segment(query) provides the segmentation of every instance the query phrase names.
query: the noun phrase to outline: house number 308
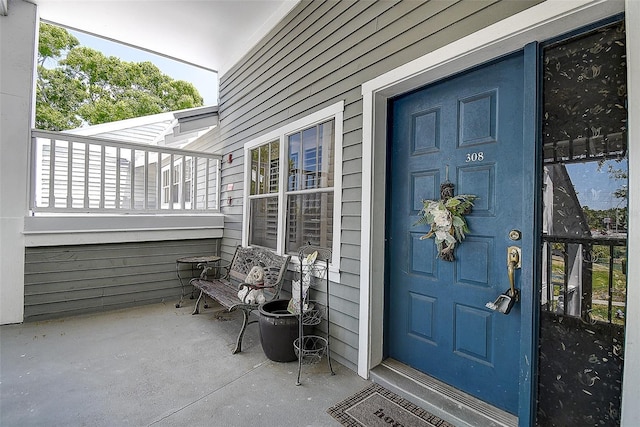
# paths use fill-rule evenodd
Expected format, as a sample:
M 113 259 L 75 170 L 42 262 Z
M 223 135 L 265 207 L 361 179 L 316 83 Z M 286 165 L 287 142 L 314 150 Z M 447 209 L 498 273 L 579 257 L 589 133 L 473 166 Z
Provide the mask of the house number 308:
M 482 152 L 475 152 L 473 153 L 467 153 L 466 156 L 466 161 L 467 163 L 472 162 L 476 162 L 485 160 L 484 159 L 484 153 Z

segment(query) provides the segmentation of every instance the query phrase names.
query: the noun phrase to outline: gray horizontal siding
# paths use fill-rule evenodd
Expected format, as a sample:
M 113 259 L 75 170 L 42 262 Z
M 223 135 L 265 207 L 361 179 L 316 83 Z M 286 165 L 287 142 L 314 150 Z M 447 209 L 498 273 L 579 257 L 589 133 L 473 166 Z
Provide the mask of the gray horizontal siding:
M 221 239 L 170 241 L 26 248 L 25 260 L 25 321 L 40 320 L 109 310 L 165 301 L 175 304 L 180 297 L 181 289 L 176 274 L 176 259 L 187 256 L 214 255 L 219 253 Z M 189 264 L 179 264 L 184 278 L 192 274 Z
M 341 254 L 341 283 L 331 286 L 332 310 L 332 352 L 337 360 L 354 369 L 357 361 L 361 220 L 362 140 L 362 107 L 361 84 L 369 80 L 486 26 L 527 8 L 540 1 L 463 0 L 459 1 L 412 1 L 325 1 L 302 1 L 275 28 L 220 80 L 220 116 L 219 139 L 210 143 L 208 150 L 233 154 L 233 165 L 223 164 L 222 173 L 223 178 L 222 211 L 226 218 L 222 249 L 223 257 L 230 258 L 241 237 L 243 181 L 243 145 L 250 140 L 338 101 L 345 102 L 342 149 L 343 163 Z M 225 192 L 224 187 L 231 183 L 235 184 L 232 192 Z M 228 195 L 232 195 L 232 206 L 225 206 Z

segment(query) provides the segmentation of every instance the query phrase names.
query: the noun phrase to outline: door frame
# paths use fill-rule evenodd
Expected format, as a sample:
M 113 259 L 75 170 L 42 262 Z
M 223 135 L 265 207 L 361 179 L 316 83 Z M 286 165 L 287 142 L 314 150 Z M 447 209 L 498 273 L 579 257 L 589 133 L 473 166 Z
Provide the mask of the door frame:
M 634 88 L 640 87 L 640 68 L 634 64 L 629 52 L 638 47 L 640 36 L 640 1 L 593 0 L 572 2 L 548 0 L 456 41 L 362 84 L 363 107 L 362 210 L 358 374 L 368 379 L 370 369 L 383 360 L 385 234 L 374 231 L 384 229 L 386 196 L 385 192 L 386 178 L 387 108 L 388 99 L 505 55 L 521 50 L 529 43 L 543 41 L 626 11 L 625 17 L 628 43 L 629 113 L 629 140 L 640 134 L 640 120 L 634 120 L 640 109 L 640 97 L 635 96 Z M 536 300 L 531 290 L 528 300 L 522 300 L 522 329 L 534 331 L 531 338 L 520 341 L 520 349 L 523 356 L 521 363 L 519 418 L 521 425 L 533 425 L 535 420 L 536 333 L 538 328 Z M 640 245 L 633 245 L 634 230 L 640 227 L 640 189 L 630 188 L 629 257 L 636 253 L 640 254 Z M 622 424 L 640 419 L 640 408 L 634 408 L 631 402 L 640 399 L 640 391 L 634 390 L 630 381 L 623 381 Z M 633 344 L 625 347 L 625 371 L 629 379 L 640 372 L 640 351 L 635 350 Z M 640 343 L 640 325 L 640 312 L 627 318 L 627 343 Z M 628 306 L 640 306 L 640 290 L 628 290 Z M 629 283 L 640 277 L 640 263 L 629 265 L 628 277 Z M 629 152 L 629 168 L 632 175 L 635 164 L 640 164 L 640 150 Z M 536 125 L 529 132 L 530 152 L 537 152 Z M 536 109 L 535 94 L 525 94 L 528 108 Z M 528 111 L 531 115 L 535 117 L 536 111 Z M 532 183 L 532 191 L 538 183 Z M 524 232 L 534 233 L 533 229 Z

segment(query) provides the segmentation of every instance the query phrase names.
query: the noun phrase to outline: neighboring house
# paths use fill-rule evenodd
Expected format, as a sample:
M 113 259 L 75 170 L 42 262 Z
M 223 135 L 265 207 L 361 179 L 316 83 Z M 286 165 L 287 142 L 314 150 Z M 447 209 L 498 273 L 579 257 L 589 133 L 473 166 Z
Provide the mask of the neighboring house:
M 609 293 L 608 317 L 598 321 L 591 313 L 597 303 L 590 293 L 567 309 L 570 283 L 590 277 L 594 270 L 593 246 L 606 246 L 612 255 L 625 251 L 627 259 L 635 260 L 640 229 L 636 198 L 640 193 L 630 185 L 628 245 L 625 236 L 608 239 L 590 235 L 582 218 L 569 220 L 578 237 L 543 234 L 545 224 L 558 231 L 562 217 L 575 208 L 575 194 L 557 195 L 567 177 L 557 173 L 552 194 L 544 193 L 550 211 L 543 210 L 543 167 L 628 156 L 631 174 L 640 164 L 632 142 L 640 132 L 639 76 L 640 4 L 634 1 L 532 1 L 388 2 L 300 2 L 271 32 L 220 78 L 219 126 L 187 147 L 223 155 L 220 199 L 224 222 L 220 252 L 229 259 L 237 245 L 260 245 L 287 254 L 306 241 L 331 248 L 331 352 L 336 359 L 365 378 L 372 377 L 449 420 L 458 420 L 457 407 L 473 406 L 466 394 L 479 398 L 478 409 L 504 425 L 578 425 L 597 424 L 634 426 L 640 423 L 639 392 L 640 293 L 631 286 L 626 291 L 626 324 L 612 319 L 613 294 Z M 454 262 L 440 260 L 432 240 L 419 239 L 429 228 L 415 225 L 424 199 L 440 199 L 440 184 L 453 182 L 455 194 L 469 193 L 479 196 L 468 218 L 471 232 L 456 248 Z M 571 136 L 576 119 L 567 102 L 545 91 L 560 70 L 566 74 L 565 88 L 581 99 L 610 95 L 622 98 L 613 112 L 592 108 L 580 120 L 595 124 L 608 121 L 590 135 Z M 583 83 L 596 77 L 599 68 L 588 75 L 550 68 L 556 49 L 568 49 L 619 68 L 597 81 L 616 87 L 599 90 Z M 510 286 L 510 280 L 520 292 L 508 315 L 485 307 Z M 555 250 L 566 255 L 559 286 L 546 267 L 554 262 Z M 625 280 L 632 283 L 640 277 L 640 267 L 630 262 Z M 451 401 L 439 407 L 429 406 L 444 393 Z M 542 284 L 559 289 L 541 297 Z

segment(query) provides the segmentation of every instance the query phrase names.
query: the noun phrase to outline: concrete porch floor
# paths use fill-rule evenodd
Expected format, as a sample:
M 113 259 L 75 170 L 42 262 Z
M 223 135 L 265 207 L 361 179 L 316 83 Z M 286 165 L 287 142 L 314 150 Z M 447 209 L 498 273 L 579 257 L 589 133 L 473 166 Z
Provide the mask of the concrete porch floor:
M 303 366 L 300 386 L 296 386 L 298 362 L 280 363 L 267 360 L 260 343 L 258 324 L 249 325 L 244 340 L 242 353 L 231 354 L 241 322 L 241 313 L 226 313 L 224 309 L 213 307 L 196 316 L 191 316 L 192 306 L 188 300 L 183 308 L 175 308 L 173 301 L 112 312 L 0 327 L 0 426 L 248 426 L 340 426 L 325 410 L 370 383 L 333 360 L 335 376 L 331 375 L 325 359 L 319 365 Z

